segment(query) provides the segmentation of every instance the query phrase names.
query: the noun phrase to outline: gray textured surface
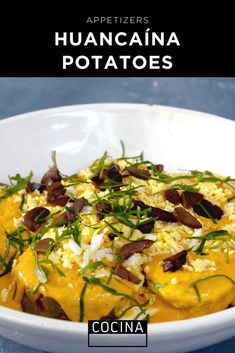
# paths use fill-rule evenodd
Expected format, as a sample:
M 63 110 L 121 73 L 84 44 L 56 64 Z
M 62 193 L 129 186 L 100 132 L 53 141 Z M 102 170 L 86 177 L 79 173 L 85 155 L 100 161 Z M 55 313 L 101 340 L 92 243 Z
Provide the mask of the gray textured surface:
M 144 103 L 169 105 L 198 110 L 220 115 L 235 120 L 235 78 L 127 78 L 0 78 L 0 119 L 16 114 L 22 113 L 34 110 L 64 105 L 84 103 L 113 102 Z M 39 353 L 42 351 L 31 349 L 0 337 L 0 353 L 11 353 L 15 352 L 22 353 Z M 235 351 L 235 338 L 213 346 L 193 353 L 230 353 Z
M 235 90 L 235 78 L 136 78 L 32 78 L 0 78 L 0 116 L 1 118 L 29 111 L 56 106 L 83 103 L 112 102 L 125 102 L 169 105 L 199 110 L 216 114 L 235 119 L 235 106 L 234 102 Z

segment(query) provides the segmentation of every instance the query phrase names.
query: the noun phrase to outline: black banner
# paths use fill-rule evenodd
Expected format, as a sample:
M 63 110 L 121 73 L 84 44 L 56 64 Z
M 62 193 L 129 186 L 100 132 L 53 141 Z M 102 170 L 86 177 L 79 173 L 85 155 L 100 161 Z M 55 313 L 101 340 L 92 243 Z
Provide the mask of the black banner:
M 204 1 L 157 3 L 152 8 L 143 4 L 141 8 L 134 6 L 132 10 L 116 7 L 111 10 L 101 6 L 96 10 L 91 4 L 90 9 L 84 10 L 72 8 L 72 3 L 65 8 L 57 8 L 49 12 L 47 7 L 28 8 L 26 13 L 21 10 L 17 16 L 12 17 L 9 11 L 1 11 L 2 18 L 7 17 L 7 21 L 1 22 L 0 29 L 1 52 L 0 59 L 0 76 L 53 76 L 62 77 L 77 76 L 82 77 L 97 76 L 101 77 L 140 76 L 165 76 L 235 76 L 235 22 L 234 18 L 235 8 L 234 4 L 225 3 L 221 5 L 213 2 L 206 9 Z
M 147 347 L 148 343 L 148 336 L 147 338 L 148 331 L 147 320 L 88 320 L 88 346 L 91 347 Z

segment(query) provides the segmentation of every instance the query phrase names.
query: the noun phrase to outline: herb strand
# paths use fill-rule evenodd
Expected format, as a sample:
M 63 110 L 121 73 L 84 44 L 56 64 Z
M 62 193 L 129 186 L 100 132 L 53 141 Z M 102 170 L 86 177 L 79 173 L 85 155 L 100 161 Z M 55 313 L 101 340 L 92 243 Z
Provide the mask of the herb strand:
M 140 308 L 143 313 L 144 311 L 141 307 L 145 305 L 141 305 L 136 299 L 129 295 L 125 293 L 119 292 L 115 289 L 111 287 L 106 285 L 107 284 L 102 283 L 100 279 L 93 277 L 88 277 L 90 278 L 84 277 L 83 276 L 84 281 L 88 282 L 86 283 L 91 283 L 97 285 L 102 288 L 106 291 L 115 296 L 121 296 L 126 298 L 133 302 Z
M 10 184 L 12 184 L 2 188 L 3 190 L 3 195 L 0 196 L 0 201 L 11 196 L 21 190 L 26 189 L 27 186 L 31 179 L 33 175 L 33 174 L 31 171 L 30 174 L 24 178 L 19 174 L 17 174 L 14 176 L 9 176 Z M 15 184 L 13 183 L 14 181 L 15 183 Z
M 80 316 L 79 321 L 82 322 L 84 321 L 84 315 L 85 303 L 84 298 L 85 300 L 85 295 L 88 284 L 88 282 L 85 282 L 85 283 L 82 289 L 80 297 Z
M 216 278 L 224 278 L 228 280 L 233 284 L 235 285 L 235 280 L 234 280 L 230 277 L 224 274 L 217 274 L 209 276 L 206 277 L 193 282 L 191 285 L 195 291 L 196 294 L 199 302 L 200 304 L 202 300 L 201 297 L 201 295 L 198 286 L 198 284 L 209 279 Z
M 87 265 L 88 266 L 83 267 L 79 272 L 79 274 L 83 274 L 87 271 L 92 269 L 96 269 L 100 266 L 104 264 L 103 263 L 102 261 L 96 261 L 92 263 Z
M 201 240 L 201 242 L 195 251 L 197 254 L 202 255 L 203 251 L 206 241 L 213 241 L 220 240 L 224 240 L 224 239 L 219 237 L 224 236 L 228 236 L 229 234 L 227 230 L 218 230 L 210 232 L 205 235 L 201 237 L 191 237 L 191 239 L 196 239 Z

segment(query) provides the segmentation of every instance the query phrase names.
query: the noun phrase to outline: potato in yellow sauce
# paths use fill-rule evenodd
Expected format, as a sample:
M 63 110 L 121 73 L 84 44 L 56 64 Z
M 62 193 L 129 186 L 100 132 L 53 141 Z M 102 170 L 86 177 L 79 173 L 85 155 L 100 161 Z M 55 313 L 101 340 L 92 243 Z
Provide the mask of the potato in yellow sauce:
M 210 172 L 166 173 L 161 165 L 155 165 L 143 159 L 142 155 L 135 158 L 125 158 L 113 159 L 106 154 L 88 168 L 69 177 L 64 177 L 55 165 L 43 176 L 41 183 L 35 184 L 31 176 L 24 178 L 19 176 L 13 179 L 15 184 L 0 189 L 0 304 L 10 308 L 40 314 L 39 302 L 44 298 L 52 298 L 68 320 L 85 322 L 90 319 L 98 319 L 107 317 L 118 318 L 147 319 L 151 322 L 159 322 L 186 319 L 222 310 L 235 303 L 235 183 L 232 178 L 219 176 Z M 43 315 L 53 317 L 44 307 Z M 27 304 L 28 297 L 33 302 Z

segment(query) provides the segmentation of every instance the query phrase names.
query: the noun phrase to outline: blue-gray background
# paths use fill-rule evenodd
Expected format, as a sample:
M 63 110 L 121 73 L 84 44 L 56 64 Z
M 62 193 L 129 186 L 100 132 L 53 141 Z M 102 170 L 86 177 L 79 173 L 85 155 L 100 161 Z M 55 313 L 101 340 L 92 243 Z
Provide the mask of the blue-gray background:
M 111 102 L 126 102 L 137 103 L 160 104 L 194 109 L 216 114 L 235 119 L 235 78 L 0 78 L 0 118 L 35 110 L 57 106 L 84 103 Z
M 235 78 L 0 78 L 0 119 L 13 115 L 39 109 L 72 104 L 111 102 L 120 102 L 158 104 L 194 109 L 223 116 L 235 120 Z M 43 353 L 40 351 L 31 349 L 0 337 L 0 353 Z M 196 352 L 198 353 L 230 353 L 235 351 L 235 338 L 219 344 Z

